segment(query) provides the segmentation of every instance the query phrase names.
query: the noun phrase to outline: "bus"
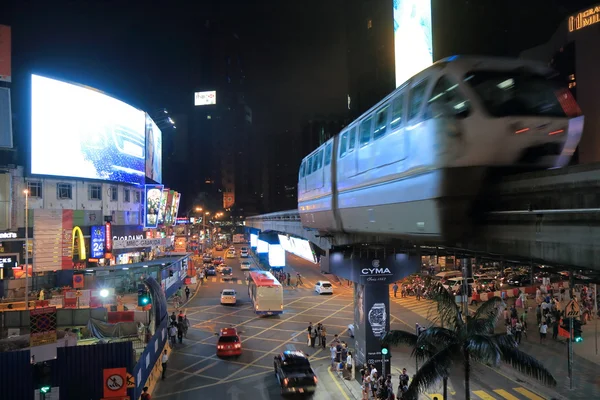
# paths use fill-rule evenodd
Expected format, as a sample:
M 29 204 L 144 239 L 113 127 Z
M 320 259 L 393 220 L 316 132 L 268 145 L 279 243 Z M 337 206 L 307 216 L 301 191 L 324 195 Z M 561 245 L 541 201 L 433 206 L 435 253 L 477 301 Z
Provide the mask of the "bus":
M 254 306 L 254 310 L 257 315 L 275 315 L 283 313 L 283 289 L 280 283 L 270 272 L 264 271 L 250 271 L 248 278 L 248 294 Z

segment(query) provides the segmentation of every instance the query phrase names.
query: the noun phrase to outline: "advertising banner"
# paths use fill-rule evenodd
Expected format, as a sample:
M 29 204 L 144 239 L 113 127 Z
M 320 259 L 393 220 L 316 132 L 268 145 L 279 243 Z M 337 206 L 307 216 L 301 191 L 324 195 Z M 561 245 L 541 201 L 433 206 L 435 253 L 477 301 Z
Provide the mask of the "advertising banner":
M 73 256 L 72 247 L 72 237 L 73 233 L 72 231 L 74 218 L 74 214 L 73 210 L 63 210 L 62 217 L 62 261 L 61 263 L 62 269 L 73 269 L 73 264 L 72 260 Z
M 107 255 L 111 253 L 112 253 L 113 245 L 112 246 L 113 240 L 112 225 L 110 222 L 106 222 L 105 225 L 105 240 L 106 238 L 105 245 L 105 254 Z
M 174 190 L 170 190 L 168 194 L 164 219 L 164 225 L 168 226 L 173 224 L 173 218 L 172 214 L 173 208 L 173 204 L 175 196 L 175 192 Z
M 91 257 L 97 259 L 104 258 L 105 254 L 106 232 L 106 227 L 102 225 L 91 227 L 90 233 L 90 237 Z
M 132 183 L 142 185 L 145 181 L 145 113 L 123 102 L 98 91 L 78 85 L 32 74 L 31 83 L 31 174 L 63 176 Z
M 11 27 L 4 25 L 0 25 L 0 81 L 11 82 Z
M 256 248 L 258 244 L 258 236 L 259 235 L 251 233 L 253 234 L 250 234 L 250 245 L 252 248 Z
M 375 284 L 356 284 L 355 297 L 355 320 L 354 325 L 356 360 L 356 365 L 360 365 L 364 363 L 373 364 L 380 372 L 382 368 L 381 337 L 390 330 L 389 297 L 389 286 L 386 284 L 377 283 Z M 386 370 L 389 371 L 389 357 L 386 361 Z
M 35 245 L 33 249 L 33 265 L 36 272 L 41 272 L 54 271 L 62 268 L 63 263 L 63 236 L 65 236 L 63 232 L 63 210 L 37 209 L 34 212 L 34 230 Z M 66 246 L 72 246 L 70 241 L 64 244 Z
M 82 274 L 74 274 L 73 277 L 73 288 L 77 289 L 81 289 L 84 288 L 84 275 Z
M 194 106 L 215 105 L 216 103 L 216 91 L 206 91 L 202 92 L 195 92 L 195 93 L 194 99 L 195 97 Z
M 127 372 L 126 368 L 112 368 L 108 369 L 103 369 L 103 376 L 104 388 L 103 392 L 104 398 L 119 398 L 127 396 L 127 388 L 126 384 L 127 376 Z
M 4 88 L 0 87 L 0 148 L 13 148 L 12 118 L 11 93 L 9 88 Z M 0 63 L 2 62 L 0 54 Z
M 169 246 L 173 243 L 171 238 L 157 238 L 155 239 L 144 239 L 122 240 L 115 240 L 113 243 L 113 248 L 116 249 L 143 248 L 147 247 L 160 246 Z
M 411 255 L 404 253 L 398 253 L 389 255 L 384 258 L 376 256 L 359 258 L 357 255 L 345 254 L 342 252 L 335 251 L 330 253 L 329 264 L 330 262 L 330 273 L 345 279 L 364 284 L 384 283 L 388 285 L 405 277 L 420 271 L 420 259 L 415 255 Z
M 175 223 L 177 219 L 178 211 L 180 202 L 181 194 L 175 191 L 174 196 L 172 208 L 172 224 L 176 224 Z
M 268 259 L 270 267 L 273 267 L 277 268 L 281 267 L 285 267 L 285 262 L 286 258 L 285 255 L 285 251 L 281 244 L 270 244 L 268 250 Z
M 163 193 L 164 185 L 145 185 L 144 208 L 144 228 L 156 228 L 158 225 L 159 213 L 161 201 Z
M 160 183 L 162 182 L 162 132 L 150 116 L 146 113 L 146 128 L 145 132 L 146 142 L 146 158 L 145 162 L 146 176 L 147 177 L 155 182 Z
M 170 193 L 169 189 L 165 188 L 161 197 L 161 201 L 159 209 L 159 213 L 158 222 L 159 225 L 163 225 L 165 222 L 165 216 L 167 205 L 167 201 Z

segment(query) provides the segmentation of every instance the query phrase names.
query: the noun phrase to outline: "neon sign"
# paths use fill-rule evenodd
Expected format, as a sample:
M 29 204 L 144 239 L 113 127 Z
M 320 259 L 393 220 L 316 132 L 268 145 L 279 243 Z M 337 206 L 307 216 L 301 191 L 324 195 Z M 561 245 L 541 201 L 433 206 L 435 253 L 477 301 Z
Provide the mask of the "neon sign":
M 581 12 L 574 16 L 570 16 L 568 20 L 568 26 L 569 32 L 573 32 L 595 24 L 600 22 L 600 6 L 596 6 Z
M 77 256 L 78 260 L 86 260 L 86 250 L 85 246 L 84 237 L 80 227 L 77 226 L 73 228 L 72 235 L 72 243 L 73 257 Z
M 105 236 L 106 240 L 105 249 L 107 254 L 111 253 L 112 251 L 112 233 L 111 224 L 112 223 L 108 222 L 105 225 Z

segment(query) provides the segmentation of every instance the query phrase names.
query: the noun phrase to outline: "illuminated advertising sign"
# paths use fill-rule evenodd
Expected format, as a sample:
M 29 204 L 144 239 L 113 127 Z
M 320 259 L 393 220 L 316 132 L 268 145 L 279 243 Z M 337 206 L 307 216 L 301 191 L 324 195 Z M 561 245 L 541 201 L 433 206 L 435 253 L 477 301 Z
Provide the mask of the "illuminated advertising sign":
M 110 222 L 105 223 L 105 233 L 106 241 L 105 245 L 106 253 L 108 254 L 112 252 L 113 243 L 112 236 L 112 226 Z
M 202 92 L 195 92 L 195 98 L 194 105 L 196 106 L 215 105 L 216 103 L 216 91 L 206 91 Z
M 161 198 L 161 202 L 160 204 L 158 221 L 159 225 L 160 225 L 164 224 L 165 214 L 167 206 L 167 202 L 169 194 L 169 189 L 163 189 L 163 193 Z
M 317 263 L 315 255 L 312 250 L 310 242 L 307 240 L 293 237 L 289 237 L 285 235 L 278 235 L 280 243 L 285 251 L 289 252 L 310 262 Z
M 575 15 L 569 17 L 568 22 L 568 26 L 569 32 L 573 32 L 592 25 L 596 24 L 600 22 L 600 6 L 596 6 L 590 8 Z
M 260 254 L 268 253 L 269 249 L 269 243 L 260 239 L 258 239 L 257 248 L 257 253 Z
M 172 204 L 172 211 L 171 213 L 172 223 L 175 224 L 177 217 L 181 194 L 177 192 L 175 192 Z
M 83 234 L 80 227 L 77 226 L 73 228 L 72 235 L 72 247 L 73 261 L 82 261 L 87 259 L 85 243 Z
M 31 133 L 31 173 L 36 174 L 85 178 L 143 184 L 145 172 L 145 113 L 125 103 L 93 89 L 32 74 Z
M 257 246 L 258 240 L 258 235 L 254 234 L 250 234 L 250 246 L 254 248 L 258 247 Z
M 395 59 L 396 87 L 397 87 L 422 70 L 428 67 L 432 64 L 433 60 L 431 10 L 431 0 L 394 0 L 393 4 Z
M 158 225 L 160 204 L 163 193 L 164 185 L 145 185 L 144 210 L 144 228 L 156 228 Z
M 11 82 L 11 27 L 6 25 L 0 25 L 0 81 Z
M 285 267 L 285 251 L 281 244 L 270 244 L 268 248 L 268 255 L 269 265 L 272 267 Z
M 175 191 L 171 190 L 170 190 L 168 194 L 167 200 L 165 208 L 164 223 L 166 225 L 172 225 L 173 223 L 173 218 L 172 214 L 174 197 L 175 197 Z
M 158 183 L 162 183 L 162 132 L 150 116 L 146 113 L 145 136 L 145 152 L 146 150 L 145 163 L 146 177 Z
M 106 235 L 106 226 L 92 226 L 90 232 L 91 258 L 95 258 L 97 259 L 104 258 L 105 251 Z

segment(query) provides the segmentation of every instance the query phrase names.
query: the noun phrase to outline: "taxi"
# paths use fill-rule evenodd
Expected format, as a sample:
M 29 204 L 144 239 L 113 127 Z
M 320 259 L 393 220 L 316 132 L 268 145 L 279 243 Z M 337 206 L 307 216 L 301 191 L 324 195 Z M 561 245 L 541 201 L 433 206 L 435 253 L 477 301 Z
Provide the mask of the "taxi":
M 216 355 L 220 357 L 237 356 L 242 355 L 242 349 L 241 340 L 235 328 L 230 327 L 221 329 L 218 340 L 217 344 L 217 348 Z
M 221 296 L 220 303 L 223 305 L 227 304 L 236 305 L 237 300 L 236 299 L 236 291 L 232 289 L 225 289 L 221 292 Z

